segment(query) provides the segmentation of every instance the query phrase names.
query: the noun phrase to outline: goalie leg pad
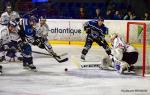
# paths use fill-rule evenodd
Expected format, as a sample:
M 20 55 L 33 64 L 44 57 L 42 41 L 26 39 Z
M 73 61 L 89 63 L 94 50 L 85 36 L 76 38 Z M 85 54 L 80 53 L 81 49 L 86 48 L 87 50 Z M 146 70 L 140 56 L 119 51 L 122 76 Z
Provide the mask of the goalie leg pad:
M 115 62 L 113 62 L 114 67 L 119 73 L 123 74 L 126 69 L 127 71 L 129 66 L 127 62 L 123 61 L 115 60 Z

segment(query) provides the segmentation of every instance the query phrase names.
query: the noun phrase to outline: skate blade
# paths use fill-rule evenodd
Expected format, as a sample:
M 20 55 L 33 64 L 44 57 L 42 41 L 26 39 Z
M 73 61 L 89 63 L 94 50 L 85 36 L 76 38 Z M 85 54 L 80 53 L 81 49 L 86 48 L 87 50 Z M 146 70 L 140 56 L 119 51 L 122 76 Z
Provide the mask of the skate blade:
M 0 76 L 4 75 L 3 74 L 3 72 L 0 72 Z
M 25 68 L 23 69 L 30 71 L 37 72 L 37 69 Z

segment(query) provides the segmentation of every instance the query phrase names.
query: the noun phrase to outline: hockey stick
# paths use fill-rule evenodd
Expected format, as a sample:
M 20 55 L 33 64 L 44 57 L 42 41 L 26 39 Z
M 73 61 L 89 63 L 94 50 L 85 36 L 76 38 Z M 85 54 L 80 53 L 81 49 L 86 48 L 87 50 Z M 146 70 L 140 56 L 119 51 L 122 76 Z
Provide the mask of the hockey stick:
M 35 11 L 36 10 L 38 9 L 36 8 L 32 9 L 34 10 L 29 11 L 23 15 L 21 16 L 23 17 Z
M 100 64 L 84 64 L 82 65 L 83 64 L 80 65 L 81 69 L 87 69 L 94 68 L 98 68 L 102 70 L 105 70 L 114 71 L 116 70 L 112 67 L 105 67 Z
M 81 63 L 80 67 L 83 68 L 91 68 L 96 67 L 100 68 L 101 67 L 100 64 L 84 64 L 82 65 Z
M 71 57 L 71 63 L 75 65 L 78 69 L 83 69 L 81 70 L 87 69 L 91 69 L 96 70 L 94 69 L 107 70 L 114 71 L 114 68 L 108 67 L 101 66 L 103 65 L 101 63 L 89 64 L 81 64 L 81 63 L 76 57 L 72 56 Z
M 60 63 L 67 61 L 68 61 L 68 58 L 61 59 L 61 57 L 53 54 L 54 53 L 49 52 L 48 46 L 44 43 L 44 44 L 46 51 L 48 51 L 50 56 L 51 56 L 57 61 Z
M 47 55 L 51 57 L 52 59 L 52 56 L 51 56 L 47 53 L 40 52 L 36 51 L 31 51 L 34 53 L 45 55 Z M 59 55 L 61 58 L 61 56 L 65 56 L 69 54 L 68 53 L 64 53 Z

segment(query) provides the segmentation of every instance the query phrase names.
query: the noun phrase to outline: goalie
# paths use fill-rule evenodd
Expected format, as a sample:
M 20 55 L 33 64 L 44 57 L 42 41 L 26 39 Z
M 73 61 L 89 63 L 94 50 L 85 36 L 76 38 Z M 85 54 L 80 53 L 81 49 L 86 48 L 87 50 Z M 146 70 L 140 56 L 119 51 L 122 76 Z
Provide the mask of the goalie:
M 108 57 L 104 58 L 102 64 L 103 62 L 103 66 L 108 67 L 112 67 L 120 73 L 124 73 L 125 70 L 132 71 L 134 71 L 134 66 L 133 66 L 137 61 L 138 57 L 138 53 L 137 49 L 130 45 L 125 43 L 125 41 L 117 34 L 115 33 L 111 35 L 110 38 L 111 46 L 112 44 L 111 55 Z

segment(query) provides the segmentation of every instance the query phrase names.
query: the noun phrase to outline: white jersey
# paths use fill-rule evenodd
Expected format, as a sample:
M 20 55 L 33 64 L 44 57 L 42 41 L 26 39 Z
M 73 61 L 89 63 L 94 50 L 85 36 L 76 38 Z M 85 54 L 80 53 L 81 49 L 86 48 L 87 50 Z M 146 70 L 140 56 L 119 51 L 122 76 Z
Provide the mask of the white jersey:
M 117 58 L 117 60 L 122 60 L 123 56 L 123 53 L 126 52 L 137 52 L 136 48 L 133 47 L 133 46 L 126 44 L 124 40 L 122 38 L 118 37 L 116 37 L 113 42 L 113 47 L 111 51 L 112 55 L 114 55 L 115 58 Z
M 113 42 L 113 48 L 125 48 L 126 44 L 122 38 L 120 37 L 116 37 Z
M 4 44 L 8 43 L 12 41 L 18 41 L 20 38 L 16 30 L 16 32 L 9 32 L 8 27 L 6 26 L 4 26 L 0 28 L 0 39 L 2 40 L 2 44 Z
M 47 24 L 41 26 L 39 23 L 36 27 L 37 31 L 36 35 L 39 37 L 42 37 L 47 38 L 48 34 L 49 28 Z
M 9 23 L 10 19 L 10 15 L 7 13 L 9 12 L 5 12 L 1 14 L 0 23 L 0 24 L 5 25 L 7 25 Z
M 11 19 L 11 21 L 13 21 L 17 18 L 20 18 L 19 14 L 15 11 L 12 11 L 9 15 L 8 12 L 5 12 L 1 14 L 0 23 L 0 24 L 7 25 Z
M 120 37 L 118 37 L 114 39 L 113 43 L 113 47 L 114 49 L 118 48 L 126 50 L 124 51 L 126 52 L 136 52 L 137 51 L 136 48 L 133 47 L 133 46 L 126 44 L 124 40 Z

